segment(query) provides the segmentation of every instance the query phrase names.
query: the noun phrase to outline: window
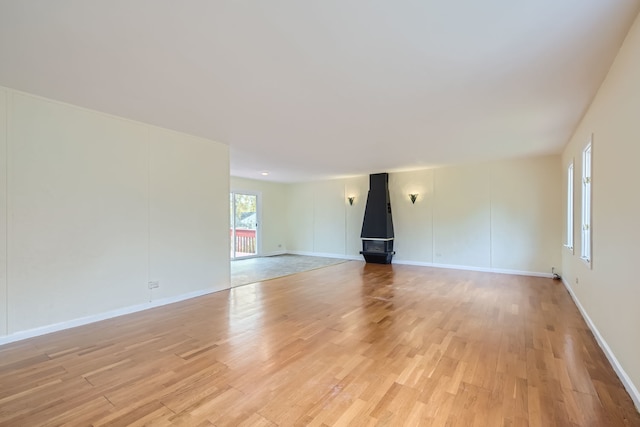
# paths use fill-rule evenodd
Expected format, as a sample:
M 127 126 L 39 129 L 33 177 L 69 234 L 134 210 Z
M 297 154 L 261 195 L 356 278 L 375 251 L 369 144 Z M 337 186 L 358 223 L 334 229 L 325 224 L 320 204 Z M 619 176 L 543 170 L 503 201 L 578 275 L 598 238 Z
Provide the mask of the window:
M 574 165 L 572 161 L 568 166 L 567 173 L 567 198 L 566 237 L 565 246 L 573 251 L 574 239 L 573 235 L 574 229 L 574 205 L 573 207 L 574 199 Z
M 257 194 L 253 194 L 246 192 L 238 192 L 232 191 L 230 194 L 230 258 L 235 259 L 243 257 L 257 256 L 259 239 L 258 232 L 258 217 L 259 199 Z
M 582 231 L 581 254 L 581 258 L 590 264 L 591 260 L 591 208 L 592 161 L 592 145 L 590 141 L 583 153 L 582 193 Z

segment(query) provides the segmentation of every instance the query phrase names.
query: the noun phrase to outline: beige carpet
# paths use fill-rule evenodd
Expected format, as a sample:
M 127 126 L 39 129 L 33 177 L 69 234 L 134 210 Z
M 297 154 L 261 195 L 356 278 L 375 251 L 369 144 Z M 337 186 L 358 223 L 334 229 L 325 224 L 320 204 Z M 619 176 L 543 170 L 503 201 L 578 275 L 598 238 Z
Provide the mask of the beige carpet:
M 306 256 L 285 254 L 283 255 L 235 260 L 231 260 L 231 287 L 268 280 L 301 272 L 347 262 L 343 259 Z

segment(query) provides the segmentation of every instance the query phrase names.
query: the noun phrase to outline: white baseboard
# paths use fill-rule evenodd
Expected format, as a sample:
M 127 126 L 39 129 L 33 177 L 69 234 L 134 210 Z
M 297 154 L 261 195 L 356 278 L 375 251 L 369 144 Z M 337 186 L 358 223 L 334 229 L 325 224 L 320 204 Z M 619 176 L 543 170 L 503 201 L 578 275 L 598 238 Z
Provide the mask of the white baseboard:
M 439 268 L 460 270 L 484 272 L 504 274 L 551 278 L 553 277 L 551 273 L 545 273 L 517 270 L 490 268 L 471 266 L 443 264 L 425 262 L 401 260 L 402 259 L 394 259 L 392 263 L 403 265 L 409 265 Z
M 631 397 L 638 411 L 640 411 L 640 393 L 617 359 L 615 355 L 591 319 L 582 305 L 571 287 L 566 280 L 562 278 L 563 283 L 579 310 L 586 323 L 595 337 L 597 342 L 601 348 L 623 384 L 624 387 Z
M 402 260 L 397 258 L 392 261 L 394 264 L 405 265 L 409 265 L 429 267 L 461 270 L 485 272 L 504 274 L 530 276 L 536 277 L 553 278 L 552 273 L 547 273 L 527 271 L 506 269 L 488 268 L 472 266 L 456 265 L 443 264 L 415 261 Z M 322 253 L 306 251 L 288 251 L 287 253 L 297 255 L 322 257 L 331 258 L 337 258 L 351 260 L 363 261 L 363 257 L 359 256 L 329 253 Z
M 361 256 L 349 255 L 343 254 L 327 253 L 323 253 L 304 251 L 287 251 L 288 255 L 289 254 L 295 255 L 310 256 L 341 259 L 350 260 L 363 260 Z
M 269 252 L 261 254 L 260 256 L 263 257 L 267 257 L 283 255 L 289 253 L 286 251 L 272 251 L 274 252 Z
M 208 290 L 201 290 L 166 298 L 113 310 L 93 315 L 53 324 L 18 332 L 5 336 L 0 336 L 0 345 L 6 344 L 59 331 L 76 327 L 108 319 L 145 310 L 213 293 L 219 290 Z

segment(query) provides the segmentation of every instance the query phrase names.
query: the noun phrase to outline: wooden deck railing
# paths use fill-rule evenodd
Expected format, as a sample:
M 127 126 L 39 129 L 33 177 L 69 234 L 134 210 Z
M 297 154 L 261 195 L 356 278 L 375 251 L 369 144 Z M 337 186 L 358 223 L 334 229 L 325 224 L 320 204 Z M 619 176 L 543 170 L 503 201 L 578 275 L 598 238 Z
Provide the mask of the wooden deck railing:
M 253 254 L 257 253 L 256 242 L 256 230 L 240 229 L 236 229 L 235 238 L 235 247 L 236 253 Z M 230 230 L 230 236 L 233 240 L 233 230 Z

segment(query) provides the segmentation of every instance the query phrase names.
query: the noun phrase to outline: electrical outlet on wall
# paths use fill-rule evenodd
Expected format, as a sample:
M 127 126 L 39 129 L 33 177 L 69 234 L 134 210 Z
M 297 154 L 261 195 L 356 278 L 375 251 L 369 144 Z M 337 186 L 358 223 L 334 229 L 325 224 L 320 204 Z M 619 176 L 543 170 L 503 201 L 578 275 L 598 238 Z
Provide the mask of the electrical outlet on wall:
M 575 279 L 575 283 L 576 285 L 579 284 L 579 279 L 577 276 Z
M 151 289 L 159 288 L 159 281 L 149 281 L 148 284 L 148 288 Z

